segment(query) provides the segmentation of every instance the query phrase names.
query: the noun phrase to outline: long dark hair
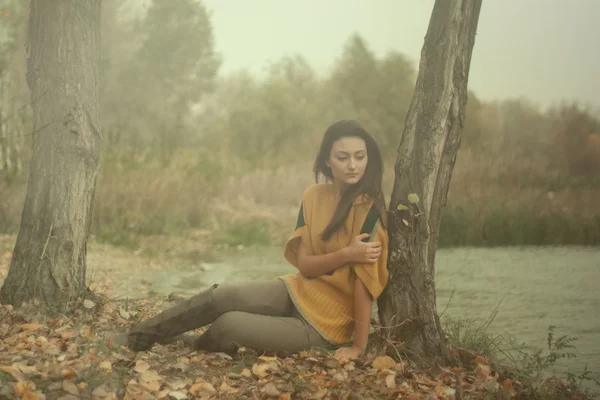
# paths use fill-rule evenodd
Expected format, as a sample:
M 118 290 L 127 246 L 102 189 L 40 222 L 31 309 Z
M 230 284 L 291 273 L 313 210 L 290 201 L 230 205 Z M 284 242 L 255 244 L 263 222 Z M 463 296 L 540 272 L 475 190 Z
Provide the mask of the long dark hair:
M 348 187 L 343 193 L 332 218 L 328 225 L 321 234 L 322 239 L 326 241 L 339 229 L 343 226 L 355 199 L 359 196 L 364 196 L 374 201 L 379 219 L 385 228 L 386 222 L 386 207 L 382 189 L 383 163 L 380 150 L 376 142 L 356 120 L 340 120 L 329 126 L 324 135 L 314 166 L 315 180 L 318 184 L 320 173 L 329 181 L 334 181 L 331 169 L 326 164 L 330 157 L 330 153 L 334 142 L 345 137 L 357 137 L 363 139 L 366 145 L 368 161 L 363 177 L 355 184 Z

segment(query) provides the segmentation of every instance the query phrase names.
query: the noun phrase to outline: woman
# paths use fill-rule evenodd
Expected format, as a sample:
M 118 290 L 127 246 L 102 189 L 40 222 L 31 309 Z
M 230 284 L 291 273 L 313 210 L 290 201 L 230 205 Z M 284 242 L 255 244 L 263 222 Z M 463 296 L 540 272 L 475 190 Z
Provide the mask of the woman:
M 386 215 L 382 184 L 383 165 L 379 148 L 371 137 L 356 121 L 344 120 L 332 124 L 325 133 L 314 167 L 316 183 L 305 190 L 299 212 L 296 229 L 285 245 L 284 256 L 299 272 L 267 281 L 214 286 L 160 314 L 133 327 L 128 334 L 128 344 L 134 351 L 147 350 L 155 343 L 164 343 L 184 332 L 210 324 L 209 328 L 193 342 L 194 348 L 212 351 L 232 352 L 242 346 L 272 352 L 295 352 L 314 347 L 330 347 L 351 344 L 338 349 L 334 356 L 339 359 L 354 358 L 362 353 L 367 345 L 373 300 L 379 296 L 387 283 L 387 246 Z M 323 175 L 329 183 L 318 184 L 319 175 Z

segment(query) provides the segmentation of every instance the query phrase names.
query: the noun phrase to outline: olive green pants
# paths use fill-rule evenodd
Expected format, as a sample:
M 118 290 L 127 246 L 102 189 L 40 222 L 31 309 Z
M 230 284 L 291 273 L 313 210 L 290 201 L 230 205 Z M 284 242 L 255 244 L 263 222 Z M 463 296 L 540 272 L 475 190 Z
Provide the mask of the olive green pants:
M 130 347 L 135 350 L 146 350 L 155 343 L 162 342 L 187 331 L 211 324 L 209 328 L 194 341 L 194 348 L 211 351 L 234 352 L 240 347 L 244 347 L 271 352 L 296 352 L 314 347 L 330 348 L 331 344 L 320 335 L 299 313 L 289 296 L 285 283 L 280 278 L 271 280 L 214 286 L 148 320 L 142 322 L 131 329 L 128 338 Z

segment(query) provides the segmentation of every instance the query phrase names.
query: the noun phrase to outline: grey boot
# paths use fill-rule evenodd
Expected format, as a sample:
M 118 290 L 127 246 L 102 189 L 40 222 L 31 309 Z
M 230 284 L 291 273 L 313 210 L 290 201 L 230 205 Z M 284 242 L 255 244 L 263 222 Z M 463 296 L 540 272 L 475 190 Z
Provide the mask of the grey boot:
M 141 322 L 132 327 L 127 336 L 127 344 L 130 349 L 134 351 L 141 351 L 150 349 L 156 343 L 168 343 L 174 337 L 190 330 L 196 329 L 211 323 L 218 317 L 216 308 L 213 299 L 213 291 L 218 285 L 215 284 L 210 288 L 174 306 L 151 318 Z

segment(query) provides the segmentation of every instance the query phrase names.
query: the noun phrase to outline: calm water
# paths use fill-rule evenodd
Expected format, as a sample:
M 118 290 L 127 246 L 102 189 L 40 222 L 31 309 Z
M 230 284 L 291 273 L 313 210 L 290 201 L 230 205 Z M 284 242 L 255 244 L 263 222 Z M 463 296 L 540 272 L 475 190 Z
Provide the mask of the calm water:
M 549 324 L 556 326 L 556 334 L 577 337 L 577 358 L 560 365 L 561 369 L 568 369 L 574 372 L 582 371 L 586 363 L 596 378 L 600 380 L 600 263 L 600 249 L 575 247 L 543 248 L 508 248 L 486 249 L 473 248 L 443 249 L 438 251 L 436 264 L 437 278 L 438 312 L 445 308 L 453 290 L 455 291 L 445 313 L 451 317 L 472 318 L 486 320 L 495 307 L 501 302 L 500 308 L 490 330 L 499 333 L 507 332 L 515 336 L 519 342 L 544 348 Z M 232 282 L 268 278 L 295 271 L 284 260 L 279 248 L 263 248 L 230 252 L 225 255 L 222 262 L 193 267 L 187 266 L 175 271 L 157 271 L 154 276 L 144 276 L 152 281 L 152 290 L 165 294 L 176 292 L 191 294 L 214 283 Z

